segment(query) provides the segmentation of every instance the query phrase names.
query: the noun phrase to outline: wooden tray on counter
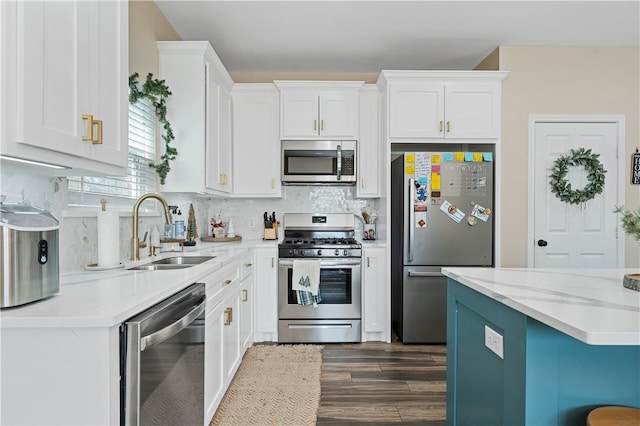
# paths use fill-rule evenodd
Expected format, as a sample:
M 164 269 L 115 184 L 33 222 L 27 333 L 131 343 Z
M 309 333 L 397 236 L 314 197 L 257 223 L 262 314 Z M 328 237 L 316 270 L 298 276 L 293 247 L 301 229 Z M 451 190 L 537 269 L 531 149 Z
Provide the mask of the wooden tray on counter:
M 217 237 L 205 236 L 201 237 L 201 241 L 206 242 L 217 242 L 221 243 L 224 242 L 228 242 L 241 241 L 242 237 L 238 235 L 239 236 L 231 237 Z

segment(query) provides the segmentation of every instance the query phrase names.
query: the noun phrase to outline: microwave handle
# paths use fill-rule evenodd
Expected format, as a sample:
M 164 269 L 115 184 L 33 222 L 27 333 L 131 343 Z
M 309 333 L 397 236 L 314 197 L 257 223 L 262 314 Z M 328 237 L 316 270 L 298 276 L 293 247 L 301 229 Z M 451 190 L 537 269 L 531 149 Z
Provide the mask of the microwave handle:
M 337 180 L 339 181 L 341 180 L 342 164 L 342 154 L 341 145 L 337 145 Z

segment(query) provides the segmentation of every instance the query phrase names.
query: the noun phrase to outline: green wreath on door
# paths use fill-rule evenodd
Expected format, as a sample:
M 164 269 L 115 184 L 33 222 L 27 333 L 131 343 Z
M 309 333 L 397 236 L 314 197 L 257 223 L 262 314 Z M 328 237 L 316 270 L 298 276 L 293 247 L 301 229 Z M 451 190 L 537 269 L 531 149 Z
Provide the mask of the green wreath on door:
M 599 159 L 600 154 L 592 153 L 591 149 L 580 148 L 576 149 L 571 149 L 569 155 L 560 156 L 554 163 L 550 177 L 551 192 L 555 194 L 561 201 L 573 204 L 581 204 L 592 199 L 597 195 L 602 193 L 604 188 L 606 169 L 605 171 Z M 566 179 L 569 167 L 584 167 L 587 172 L 588 183 L 582 189 L 573 189 L 570 182 Z

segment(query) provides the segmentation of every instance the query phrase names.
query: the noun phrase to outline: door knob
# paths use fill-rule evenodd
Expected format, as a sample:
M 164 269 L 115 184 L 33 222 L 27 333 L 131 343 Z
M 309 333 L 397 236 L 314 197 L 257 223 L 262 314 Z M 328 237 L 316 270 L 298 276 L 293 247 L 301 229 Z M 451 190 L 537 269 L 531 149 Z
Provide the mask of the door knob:
M 547 241 L 541 239 L 537 241 L 537 245 L 541 247 L 546 247 L 548 245 Z

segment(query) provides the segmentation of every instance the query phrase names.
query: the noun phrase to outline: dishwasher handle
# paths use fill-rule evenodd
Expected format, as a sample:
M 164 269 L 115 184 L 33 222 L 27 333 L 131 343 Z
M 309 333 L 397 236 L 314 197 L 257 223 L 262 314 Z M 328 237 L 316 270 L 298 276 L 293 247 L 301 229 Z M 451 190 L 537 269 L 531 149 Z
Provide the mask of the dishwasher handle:
M 423 272 L 409 271 L 408 274 L 409 277 L 444 277 L 445 275 L 440 272 Z
M 185 315 L 169 325 L 146 336 L 141 337 L 140 342 L 140 352 L 144 351 L 146 348 L 162 342 L 173 336 L 184 329 L 203 313 L 205 310 L 206 300 L 202 300 L 202 302 L 197 305 Z

